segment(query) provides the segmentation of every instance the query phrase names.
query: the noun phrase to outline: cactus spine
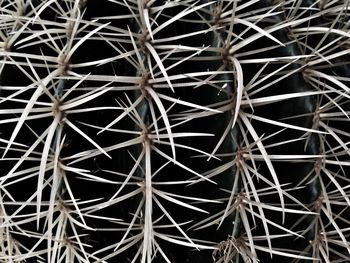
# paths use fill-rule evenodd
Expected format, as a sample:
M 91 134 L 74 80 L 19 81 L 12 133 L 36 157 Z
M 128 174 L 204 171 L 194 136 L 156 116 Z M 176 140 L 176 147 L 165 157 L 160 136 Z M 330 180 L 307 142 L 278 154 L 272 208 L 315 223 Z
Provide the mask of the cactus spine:
M 349 92 L 349 1 L 273 0 L 167 1 L 139 0 L 0 0 L 0 232 L 0 262 L 217 262 L 350 262 L 349 227 Z

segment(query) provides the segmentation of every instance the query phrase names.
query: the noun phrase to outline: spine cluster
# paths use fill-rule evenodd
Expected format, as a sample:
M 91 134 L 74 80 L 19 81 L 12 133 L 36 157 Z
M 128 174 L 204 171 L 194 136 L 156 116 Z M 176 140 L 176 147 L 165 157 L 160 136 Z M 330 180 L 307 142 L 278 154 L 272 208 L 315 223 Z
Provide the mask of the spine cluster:
M 0 0 L 0 262 L 140 262 L 144 263 L 159 262 L 350 262 L 349 225 L 350 108 L 349 31 L 349 17 L 350 1 L 273 0 L 167 1 L 143 0 Z

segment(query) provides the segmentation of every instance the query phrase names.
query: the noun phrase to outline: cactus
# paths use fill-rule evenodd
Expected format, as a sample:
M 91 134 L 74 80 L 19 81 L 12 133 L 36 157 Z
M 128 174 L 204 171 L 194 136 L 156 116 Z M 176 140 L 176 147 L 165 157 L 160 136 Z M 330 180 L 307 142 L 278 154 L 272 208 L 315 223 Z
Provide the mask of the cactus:
M 349 80 L 349 1 L 274 0 L 166 1 L 138 0 L 0 0 L 0 7 L 0 205 L 0 262 L 185 262 L 350 262 L 349 225 L 349 130 Z

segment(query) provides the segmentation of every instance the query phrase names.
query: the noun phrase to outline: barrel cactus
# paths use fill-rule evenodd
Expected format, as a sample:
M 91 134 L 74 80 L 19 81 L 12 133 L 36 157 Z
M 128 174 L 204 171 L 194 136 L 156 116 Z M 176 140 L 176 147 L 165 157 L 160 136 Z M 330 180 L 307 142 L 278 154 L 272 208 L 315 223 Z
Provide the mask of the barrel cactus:
M 177 262 L 225 263 L 232 262 L 350 262 L 349 223 L 350 108 L 349 31 L 350 0 L 250 0 L 246 1 L 226 0 L 158 0 L 0 0 L 0 230 L 0 262 Z

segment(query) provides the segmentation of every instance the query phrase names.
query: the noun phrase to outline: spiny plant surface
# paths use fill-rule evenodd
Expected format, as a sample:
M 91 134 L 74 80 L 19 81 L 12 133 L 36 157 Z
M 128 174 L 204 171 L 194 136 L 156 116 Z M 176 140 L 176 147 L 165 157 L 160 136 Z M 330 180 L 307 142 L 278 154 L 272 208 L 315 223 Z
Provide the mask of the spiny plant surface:
M 0 0 L 0 262 L 172 262 L 176 263 L 209 262 L 350 262 L 349 170 L 350 140 L 349 0 L 249 0 L 245 1 L 231 0 L 167 0 Z

